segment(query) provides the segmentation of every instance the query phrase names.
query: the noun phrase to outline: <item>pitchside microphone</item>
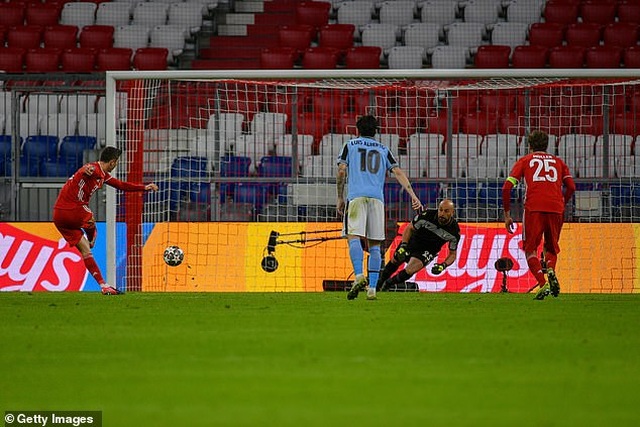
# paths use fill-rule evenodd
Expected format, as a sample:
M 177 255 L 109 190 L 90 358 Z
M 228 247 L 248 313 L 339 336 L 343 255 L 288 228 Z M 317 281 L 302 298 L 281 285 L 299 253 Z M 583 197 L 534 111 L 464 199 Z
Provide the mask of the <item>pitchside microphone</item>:
M 267 246 L 264 250 L 268 253 L 263 258 L 261 264 L 262 269 L 266 272 L 271 273 L 276 271 L 278 267 L 278 262 L 275 256 L 275 248 L 277 244 L 277 239 L 280 234 L 276 231 L 271 231 L 268 242 Z

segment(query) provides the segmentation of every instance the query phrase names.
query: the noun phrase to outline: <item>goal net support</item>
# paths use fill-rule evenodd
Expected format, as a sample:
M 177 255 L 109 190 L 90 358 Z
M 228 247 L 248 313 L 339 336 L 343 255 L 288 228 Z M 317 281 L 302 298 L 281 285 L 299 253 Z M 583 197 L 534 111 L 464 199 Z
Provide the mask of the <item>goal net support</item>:
M 502 289 L 502 273 L 495 269 L 496 260 L 507 257 L 514 265 L 506 274 L 508 290 L 523 293 L 535 286 L 521 248 L 520 226 L 513 235 L 504 230 L 501 189 L 513 163 L 527 151 L 526 136 L 533 129 L 545 130 L 551 137 L 549 151 L 564 158 L 579 185 L 574 199 L 567 205 L 557 271 L 565 292 L 631 292 L 640 288 L 635 238 L 640 211 L 640 151 L 635 140 L 640 132 L 640 78 L 626 70 L 433 70 L 306 70 L 270 70 L 262 71 L 204 71 L 106 72 L 107 142 L 124 150 L 115 176 L 132 182 L 155 182 L 161 189 L 156 193 L 122 193 L 107 189 L 108 281 L 130 291 L 315 291 L 342 289 L 353 277 L 346 242 L 340 237 L 341 219 L 336 215 L 335 162 L 343 143 L 356 136 L 355 120 L 363 114 L 375 114 L 381 123 L 377 138 L 391 148 L 426 208 L 435 208 L 444 197 L 453 200 L 463 235 L 456 262 L 440 276 L 431 275 L 429 267 L 411 278 L 407 288 L 424 291 L 497 292 Z M 409 198 L 391 175 L 385 187 L 386 239 L 384 246 L 387 261 L 398 243 L 403 226 L 413 217 Z M 170 244 L 182 247 L 186 260 L 176 268 L 163 263 L 162 252 Z M 520 222 L 525 189 L 512 190 L 512 217 Z M 264 271 L 264 260 L 278 262 L 275 271 Z M 444 247 L 439 260 L 447 255 Z

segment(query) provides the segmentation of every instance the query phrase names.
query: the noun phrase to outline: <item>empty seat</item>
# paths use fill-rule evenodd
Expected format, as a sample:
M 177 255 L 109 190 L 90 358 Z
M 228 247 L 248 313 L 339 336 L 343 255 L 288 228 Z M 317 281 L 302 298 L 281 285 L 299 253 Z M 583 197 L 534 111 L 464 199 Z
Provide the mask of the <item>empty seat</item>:
M 582 68 L 584 64 L 585 48 L 578 46 L 557 46 L 549 49 L 549 66 L 552 68 Z
M 75 48 L 77 45 L 78 27 L 69 25 L 55 25 L 51 26 L 45 27 L 43 37 L 44 47 L 64 49 L 69 48 Z
M 509 46 L 493 45 L 482 45 L 484 46 L 479 46 L 474 58 L 474 63 L 477 68 L 509 68 L 509 60 L 511 49 Z
M 313 39 L 315 30 L 312 26 L 304 24 L 300 24 L 296 25 L 286 25 L 278 28 L 278 45 L 281 47 L 288 47 L 296 50 L 298 57 L 300 57 L 305 50 L 310 47 Z
M 89 113 L 94 113 L 96 108 L 96 104 L 98 97 L 97 95 L 87 94 L 74 94 L 62 95 L 59 103 L 60 109 L 60 113 L 66 113 L 73 114 L 77 116 L 83 115 Z
M 299 164 L 303 164 L 306 157 L 312 155 L 314 140 L 313 135 L 308 135 L 300 134 L 294 135 L 290 134 L 286 134 L 276 139 L 276 154 L 280 156 L 293 156 L 294 142 L 295 137 L 298 162 Z
M 133 11 L 133 18 L 132 23 L 138 25 L 144 25 L 152 28 L 159 25 L 165 25 L 167 22 L 167 15 L 169 4 L 165 3 L 149 2 L 140 2 L 135 7 Z
M 258 135 L 263 139 L 272 142 L 277 138 L 287 133 L 286 130 L 288 119 L 287 114 L 281 113 L 259 112 L 254 115 L 251 121 L 251 133 L 254 135 Z
M 24 103 L 25 112 L 28 114 L 34 114 L 40 116 L 45 116 L 54 113 L 58 113 L 59 109 L 59 100 L 60 102 L 59 95 L 31 93 L 26 99 Z
M 195 34 L 201 30 L 203 25 L 203 16 L 201 10 L 201 6 L 197 4 L 185 2 L 172 2 L 167 12 L 167 24 L 177 26 L 184 29 L 190 34 Z
M 380 68 L 380 58 L 382 54 L 382 48 L 375 46 L 356 46 L 358 47 L 353 47 L 348 50 L 345 57 L 345 66 L 349 69 L 375 69 Z
M 100 142 L 105 140 L 106 136 L 106 118 L 104 113 L 88 113 L 78 117 L 78 135 L 91 136 L 96 138 Z
M 484 32 L 485 32 L 485 25 L 480 23 L 455 22 L 449 25 L 447 36 L 448 45 L 452 46 L 473 47 L 481 45 Z
M 24 26 L 18 26 L 9 28 L 6 37 L 8 47 L 19 47 L 25 49 L 39 48 L 42 40 L 43 27 L 30 25 L 31 26 Z
M 382 24 L 388 24 L 401 27 L 405 27 L 414 22 L 415 0 L 387 0 L 378 5 L 379 7 L 379 22 Z
M 418 69 L 422 68 L 425 49 L 419 46 L 395 46 L 390 49 L 388 59 L 388 65 L 389 69 Z
M 374 6 L 372 2 L 361 0 L 354 0 L 346 2 L 340 4 L 337 13 L 337 23 L 342 24 L 351 24 L 355 26 L 356 32 L 356 38 L 359 38 L 359 28 L 373 21 L 372 15 L 374 14 Z
M 640 24 L 640 3 L 635 0 L 621 0 L 617 2 L 617 12 L 618 22 L 632 22 L 630 23 Z
M 28 49 L 25 55 L 25 72 L 32 73 L 46 73 L 59 71 L 60 65 L 60 57 L 61 53 L 60 49 L 50 48 L 38 48 L 34 49 Z
M 579 3 L 559 1 L 560 0 L 550 0 L 545 4 L 544 11 L 544 17 L 546 22 L 551 22 L 566 25 L 576 22 L 579 14 Z
M 131 61 L 133 53 L 132 49 L 124 48 L 107 48 L 105 49 L 100 49 L 97 54 L 96 61 L 96 71 L 119 70 L 131 70 Z
M 352 48 L 354 40 L 355 26 L 351 24 L 331 24 L 321 28 L 318 35 L 320 47 L 335 48 L 342 52 L 346 53 L 347 49 Z
M 131 7 L 128 2 L 109 1 L 100 3 L 96 11 L 96 17 L 95 24 L 100 25 L 118 26 L 123 25 L 128 25 L 130 21 L 130 11 Z
M 456 21 L 457 7 L 457 2 L 445 0 L 428 0 L 420 3 L 422 4 L 420 15 L 421 17 L 421 22 L 426 23 L 435 23 L 443 26 L 448 25 Z
M 60 9 L 57 3 L 28 3 L 25 12 L 25 20 L 27 25 L 33 25 L 46 26 L 57 25 L 60 15 Z
M 412 23 L 405 30 L 403 38 L 405 46 L 419 46 L 428 50 L 440 44 L 440 34 L 442 30 L 442 25 L 435 23 Z
M 615 46 L 606 46 L 593 46 L 587 49 L 586 52 L 585 60 L 587 68 L 618 68 L 621 66 L 622 54 L 622 49 Z
M 63 25 L 73 25 L 79 28 L 89 25 L 93 25 L 95 22 L 95 13 L 97 8 L 97 4 L 92 2 L 69 2 L 64 4 L 61 13 L 59 23 Z
M 97 53 L 95 49 L 85 48 L 70 48 L 62 51 L 61 60 L 62 72 L 88 73 L 96 71 L 95 70 L 96 55 Z
M 11 2 L 7 3 L 0 3 L 0 25 L 5 27 L 20 26 L 24 24 L 25 14 L 25 5 L 21 3 L 15 2 Z
M 148 47 L 149 43 L 149 37 L 150 31 L 149 27 L 141 25 L 128 25 L 124 26 L 118 26 L 114 28 L 113 47 L 120 48 L 128 48 L 134 50 L 144 47 Z
M 319 1 L 304 1 L 296 4 L 296 23 L 304 25 L 311 25 L 314 29 L 313 38 L 315 39 L 319 30 L 328 24 L 331 7 L 330 3 Z
M 184 29 L 180 27 L 171 25 L 160 25 L 153 28 L 150 33 L 150 40 L 149 47 L 154 48 L 166 48 L 168 51 L 167 61 L 171 63 L 175 63 L 184 50 L 186 45 Z
M 334 69 L 337 65 L 339 57 L 339 51 L 333 48 L 319 47 L 314 47 L 304 50 L 302 61 L 302 67 L 306 69 Z
M 298 54 L 294 48 L 288 47 L 277 47 L 275 48 L 270 48 L 262 49 L 260 56 L 260 69 L 289 69 L 293 68 Z
M 139 48 L 135 52 L 132 64 L 135 69 L 140 70 L 163 70 L 167 69 L 167 65 L 169 54 L 168 48 L 155 47 Z
M 498 132 L 498 117 L 494 114 L 484 112 L 474 111 L 461 117 L 461 126 L 462 132 L 469 134 L 475 134 L 479 135 L 494 134 Z
M 524 45 L 520 46 L 515 46 L 512 57 L 512 66 L 515 68 L 543 68 L 546 66 L 548 53 L 548 49 L 542 46 L 532 45 Z
M 508 4 L 506 17 L 508 22 L 515 22 L 524 23 L 528 25 L 534 23 L 539 22 L 541 19 L 542 6 L 545 2 L 541 2 L 526 0 L 513 0 Z
M 385 24 L 372 23 L 365 25 L 362 29 L 362 46 L 377 46 L 382 48 L 384 55 L 388 54 L 389 50 L 396 45 L 397 31 L 397 27 L 390 24 Z
M 88 48 L 101 49 L 109 48 L 113 46 L 114 27 L 106 25 L 90 25 L 82 28 L 79 39 L 79 43 L 80 47 Z
M 614 22 L 616 17 L 616 4 L 615 0 L 600 0 L 596 1 L 592 0 L 583 0 L 580 4 L 580 14 L 582 22 L 587 23 L 593 23 L 601 25 L 605 25 Z
M 466 63 L 469 56 L 469 51 L 467 47 L 457 46 L 436 46 L 433 50 L 431 58 L 431 64 L 433 68 L 442 69 L 462 69 L 466 67 Z
M 529 44 L 536 46 L 543 46 L 548 48 L 562 45 L 564 38 L 564 26 L 558 23 L 545 23 L 535 23 L 531 24 L 529 32 Z
M 71 172 L 66 175 L 70 175 L 82 166 L 84 162 L 84 155 L 85 151 L 95 149 L 97 141 L 95 137 L 80 135 L 69 135 L 64 137 L 60 143 L 59 154 L 59 159 L 67 165 L 67 170 Z
M 512 22 L 498 22 L 493 27 L 491 34 L 491 43 L 494 45 L 499 45 L 510 46 L 512 51 L 517 46 L 526 44 L 526 42 L 528 31 L 528 25 L 524 23 Z
M 618 46 L 624 48 L 637 45 L 638 43 L 638 24 L 632 23 L 612 23 L 605 26 L 603 34 L 604 45 Z
M 574 23 L 568 25 L 565 34 L 565 38 L 568 45 L 580 46 L 585 47 L 596 46 L 600 44 L 601 34 L 601 25 L 594 23 Z
M 19 73 L 23 72 L 25 49 L 16 47 L 0 47 L 0 71 L 7 73 Z
M 499 19 L 499 13 L 501 13 L 502 5 L 500 1 L 486 0 L 469 0 L 464 7 L 464 22 L 472 22 L 481 23 L 485 25 L 497 23 Z
M 41 133 L 48 135 L 57 135 L 61 136 L 72 135 L 76 134 L 77 122 L 77 118 L 74 114 L 64 113 L 52 113 L 44 116 L 41 125 Z
M 640 68 L 640 46 L 632 46 L 625 49 L 623 55 L 624 66 L 627 68 Z
M 407 153 L 423 159 L 432 158 L 436 158 L 440 156 L 442 152 L 444 137 L 442 134 L 436 133 L 415 133 L 409 136 L 407 143 L 407 148 L 406 146 Z

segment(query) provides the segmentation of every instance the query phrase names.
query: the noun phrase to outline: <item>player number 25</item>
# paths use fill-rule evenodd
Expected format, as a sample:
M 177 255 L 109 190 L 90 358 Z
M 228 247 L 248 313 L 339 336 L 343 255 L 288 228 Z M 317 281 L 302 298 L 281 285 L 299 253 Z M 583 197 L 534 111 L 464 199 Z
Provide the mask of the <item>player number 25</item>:
M 533 181 L 543 181 L 556 182 L 558 178 L 558 173 L 554 163 L 556 163 L 555 159 L 550 158 L 548 159 L 539 159 L 535 158 L 530 161 L 530 167 L 535 167 L 535 171 L 533 175 Z

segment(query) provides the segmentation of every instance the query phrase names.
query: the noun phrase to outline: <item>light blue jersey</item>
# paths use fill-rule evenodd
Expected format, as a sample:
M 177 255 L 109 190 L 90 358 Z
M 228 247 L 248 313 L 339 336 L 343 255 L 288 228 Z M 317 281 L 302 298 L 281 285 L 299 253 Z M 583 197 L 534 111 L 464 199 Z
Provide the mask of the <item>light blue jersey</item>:
M 399 166 L 396 159 L 387 147 L 373 139 L 365 137 L 360 137 L 348 141 L 343 147 L 338 159 L 338 164 L 347 164 L 347 170 L 348 189 L 347 200 L 349 201 L 359 197 L 370 197 L 378 199 L 384 202 L 383 189 L 387 171 Z

